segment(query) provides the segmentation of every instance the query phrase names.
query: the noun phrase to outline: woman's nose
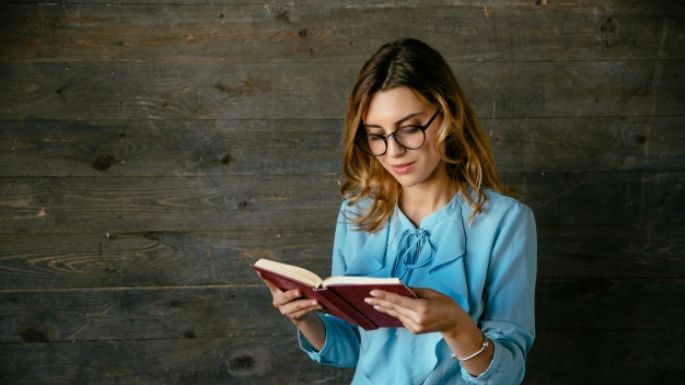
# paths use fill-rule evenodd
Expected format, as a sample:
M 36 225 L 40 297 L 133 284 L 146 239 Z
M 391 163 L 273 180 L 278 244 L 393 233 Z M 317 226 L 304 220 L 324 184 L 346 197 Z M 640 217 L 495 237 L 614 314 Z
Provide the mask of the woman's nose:
M 392 136 L 388 138 L 387 139 L 387 154 L 392 157 L 395 157 L 403 154 L 406 150 L 405 148 L 398 144 L 396 140 Z

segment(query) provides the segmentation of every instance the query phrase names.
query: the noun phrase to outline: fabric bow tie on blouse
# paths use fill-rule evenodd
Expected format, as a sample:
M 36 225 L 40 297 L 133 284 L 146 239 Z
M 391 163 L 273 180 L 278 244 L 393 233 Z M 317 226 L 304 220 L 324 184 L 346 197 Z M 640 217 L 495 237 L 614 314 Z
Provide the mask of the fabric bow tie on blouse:
M 434 257 L 434 248 L 430 241 L 429 234 L 426 230 L 422 229 L 408 230 L 403 231 L 398 244 L 397 256 L 393 267 L 392 276 L 399 278 L 404 284 L 409 284 L 413 270 L 423 267 L 431 263 Z

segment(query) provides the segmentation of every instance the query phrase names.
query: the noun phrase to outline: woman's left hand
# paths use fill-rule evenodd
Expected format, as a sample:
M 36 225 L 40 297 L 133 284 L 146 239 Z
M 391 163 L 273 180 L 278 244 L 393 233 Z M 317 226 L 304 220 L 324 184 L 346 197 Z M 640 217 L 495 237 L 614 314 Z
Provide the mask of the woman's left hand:
M 411 288 L 418 298 L 412 298 L 379 290 L 373 290 L 365 301 L 373 306 L 377 310 L 399 319 L 408 330 L 415 334 L 430 332 L 443 332 L 453 329 L 465 320 L 470 320 L 468 314 L 455 302 L 449 297 L 432 289 L 422 288 Z

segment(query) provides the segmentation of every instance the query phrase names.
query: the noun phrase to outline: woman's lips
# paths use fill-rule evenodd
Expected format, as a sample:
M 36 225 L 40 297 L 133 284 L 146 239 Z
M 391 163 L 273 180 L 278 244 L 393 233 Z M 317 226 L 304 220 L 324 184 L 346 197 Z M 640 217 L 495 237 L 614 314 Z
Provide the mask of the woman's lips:
M 399 164 L 391 166 L 395 173 L 402 175 L 402 174 L 406 174 L 410 172 L 413 164 L 413 161 L 409 163 Z

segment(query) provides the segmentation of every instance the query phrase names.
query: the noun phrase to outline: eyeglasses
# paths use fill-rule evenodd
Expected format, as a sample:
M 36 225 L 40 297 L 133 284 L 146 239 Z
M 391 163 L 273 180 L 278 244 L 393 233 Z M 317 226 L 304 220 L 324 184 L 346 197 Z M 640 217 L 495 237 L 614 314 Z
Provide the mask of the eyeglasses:
M 372 156 L 381 156 L 385 154 L 387 150 L 387 140 L 391 136 L 398 145 L 407 150 L 415 150 L 420 148 L 425 142 L 425 131 L 431 124 L 440 111 L 438 109 L 425 125 L 417 125 L 405 126 L 400 128 L 387 136 L 372 134 L 364 134 L 360 135 L 356 142 L 360 149 L 365 153 Z

